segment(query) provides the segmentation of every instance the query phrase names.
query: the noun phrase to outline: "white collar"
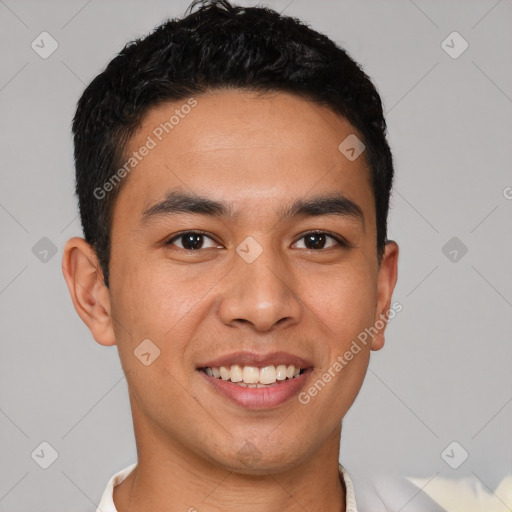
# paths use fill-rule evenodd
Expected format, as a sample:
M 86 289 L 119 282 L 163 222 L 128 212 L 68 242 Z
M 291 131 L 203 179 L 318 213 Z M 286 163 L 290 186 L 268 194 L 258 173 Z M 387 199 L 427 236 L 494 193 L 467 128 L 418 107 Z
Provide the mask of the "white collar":
M 103 494 L 96 512 L 118 512 L 113 501 L 113 488 L 118 485 L 127 478 L 127 477 L 138 464 L 134 463 L 115 474 L 111 477 Z M 345 512 L 357 512 L 354 490 L 352 482 L 348 474 L 341 464 L 339 466 L 339 470 L 345 484 L 346 492 L 346 507 Z

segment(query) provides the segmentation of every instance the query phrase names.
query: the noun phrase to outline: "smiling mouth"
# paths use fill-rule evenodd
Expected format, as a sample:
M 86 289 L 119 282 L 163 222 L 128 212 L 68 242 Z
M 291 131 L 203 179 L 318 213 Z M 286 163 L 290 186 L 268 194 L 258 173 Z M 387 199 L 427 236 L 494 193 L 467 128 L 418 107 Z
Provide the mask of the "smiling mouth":
M 238 365 L 211 367 L 198 368 L 199 370 L 216 379 L 228 381 L 241 387 L 254 388 L 265 388 L 279 385 L 287 381 L 293 380 L 303 374 L 307 369 L 296 367 L 293 365 L 271 365 L 262 367 Z

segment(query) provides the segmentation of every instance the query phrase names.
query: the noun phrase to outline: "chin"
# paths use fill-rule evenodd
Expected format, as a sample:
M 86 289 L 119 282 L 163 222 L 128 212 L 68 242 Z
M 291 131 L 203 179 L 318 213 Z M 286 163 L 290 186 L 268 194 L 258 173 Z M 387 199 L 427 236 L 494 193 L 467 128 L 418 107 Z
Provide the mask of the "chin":
M 298 465 L 305 455 L 303 446 L 289 447 L 278 450 L 269 447 L 261 448 L 251 441 L 242 442 L 240 448 L 236 451 L 232 451 L 232 445 L 226 450 L 221 450 L 226 456 L 219 457 L 219 452 L 211 455 L 217 464 L 239 474 L 254 475 L 259 475 L 278 474 L 292 469 Z

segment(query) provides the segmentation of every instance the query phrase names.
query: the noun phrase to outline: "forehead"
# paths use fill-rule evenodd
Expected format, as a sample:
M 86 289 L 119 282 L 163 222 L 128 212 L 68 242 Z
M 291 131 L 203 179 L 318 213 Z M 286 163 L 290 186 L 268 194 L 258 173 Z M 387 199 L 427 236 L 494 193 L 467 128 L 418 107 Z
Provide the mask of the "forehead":
M 125 162 L 130 158 L 137 160 L 120 192 L 115 210 L 122 209 L 129 205 L 131 211 L 141 212 L 172 189 L 178 188 L 193 193 L 208 194 L 212 199 L 229 200 L 235 207 L 258 209 L 263 213 L 272 203 L 296 197 L 339 191 L 371 209 L 371 189 L 368 170 L 364 155 L 352 161 L 346 158 L 338 146 L 348 137 L 359 136 L 348 121 L 327 108 L 286 93 L 275 93 L 258 96 L 254 93 L 234 89 L 213 92 L 175 102 L 162 104 L 150 110 L 144 118 L 141 126 L 130 140 L 125 151 Z

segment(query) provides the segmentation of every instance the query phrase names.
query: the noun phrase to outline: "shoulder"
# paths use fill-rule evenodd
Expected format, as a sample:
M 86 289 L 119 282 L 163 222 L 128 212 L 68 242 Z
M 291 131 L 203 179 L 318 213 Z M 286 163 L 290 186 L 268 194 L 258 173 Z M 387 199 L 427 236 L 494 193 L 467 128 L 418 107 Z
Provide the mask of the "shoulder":
M 436 474 L 429 477 L 421 478 L 392 476 L 377 476 L 369 480 L 354 479 L 355 494 L 358 506 L 358 512 L 388 512 L 402 510 L 409 512 L 444 512 L 454 510 L 486 510 L 486 512 L 497 512 L 504 510 L 503 505 L 512 506 L 512 474 L 505 477 L 496 489 L 491 490 L 482 482 L 475 477 L 449 478 Z

